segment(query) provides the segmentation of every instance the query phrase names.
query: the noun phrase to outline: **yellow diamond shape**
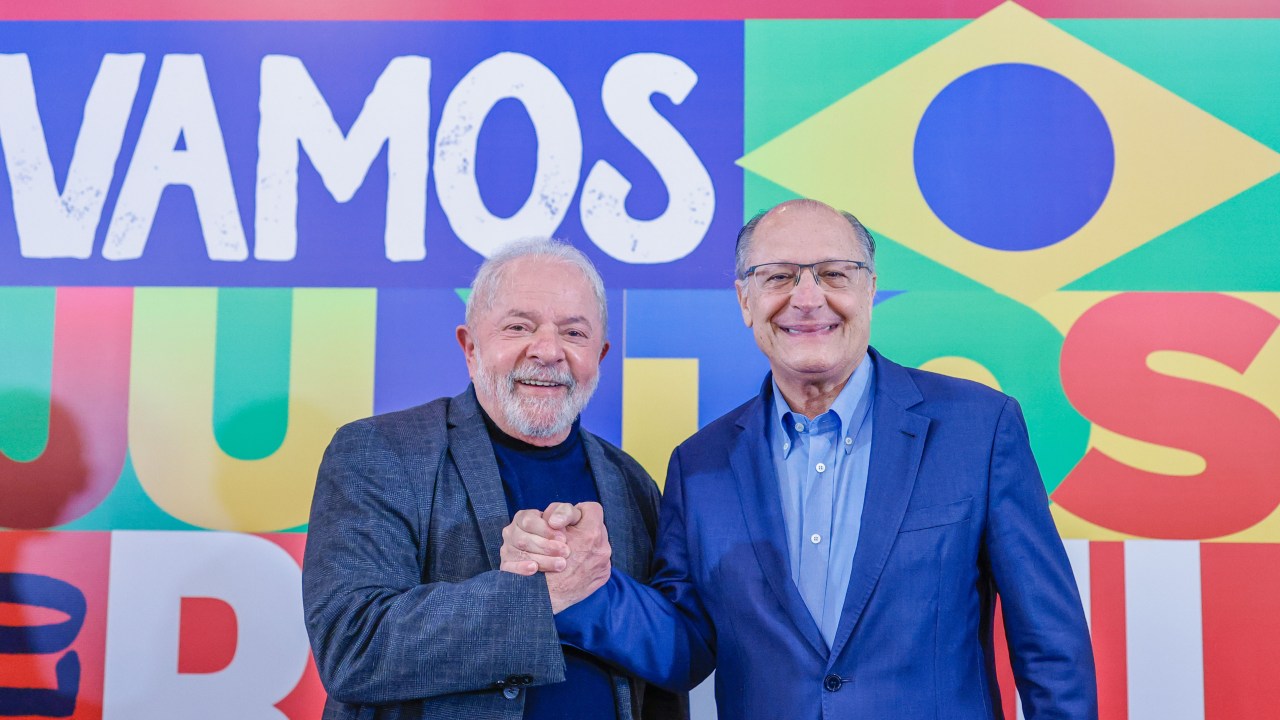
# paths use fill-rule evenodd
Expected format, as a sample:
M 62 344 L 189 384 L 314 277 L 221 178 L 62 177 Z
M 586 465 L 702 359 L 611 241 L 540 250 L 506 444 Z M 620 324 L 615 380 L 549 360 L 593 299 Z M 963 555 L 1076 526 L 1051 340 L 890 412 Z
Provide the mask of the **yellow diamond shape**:
M 1280 155 L 1016 4 L 1008 1 L 740 159 L 739 165 L 800 195 L 816 198 L 857 214 L 868 226 L 1000 292 L 1026 303 L 1061 287 L 1279 172 Z M 913 147 L 917 127 L 931 101 L 953 80 L 975 69 L 1007 62 L 1041 66 L 1071 79 L 1093 99 L 1109 125 L 1115 147 L 1115 171 L 1110 191 L 1092 219 L 1071 236 L 1049 247 L 1014 252 L 983 247 L 959 236 L 934 215 L 922 195 L 914 174 Z

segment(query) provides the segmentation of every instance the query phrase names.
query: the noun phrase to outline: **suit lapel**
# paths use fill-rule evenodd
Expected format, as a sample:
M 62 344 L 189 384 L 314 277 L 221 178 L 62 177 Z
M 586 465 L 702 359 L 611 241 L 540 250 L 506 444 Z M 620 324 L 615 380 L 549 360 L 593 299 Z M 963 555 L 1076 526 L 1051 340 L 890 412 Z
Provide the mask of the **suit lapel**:
M 475 514 L 485 549 L 492 569 L 499 569 L 503 529 L 510 521 L 504 490 L 488 433 L 471 386 L 464 392 L 451 400 L 448 412 L 449 451 L 453 458 Z
M 731 444 L 730 463 L 737 485 L 747 528 L 761 569 L 771 589 L 799 632 L 821 656 L 826 657 L 828 650 L 817 625 L 791 577 L 781 500 L 776 471 L 772 461 L 764 425 L 767 406 L 762 395 L 745 408 L 739 419 L 739 433 Z M 765 390 L 771 387 L 771 377 L 765 380 Z
M 929 418 L 907 410 L 923 400 L 918 389 L 902 367 L 883 358 L 871 350 L 877 375 L 875 403 L 873 413 L 874 424 L 867 487 L 860 532 L 848 588 L 831 656 L 836 658 L 848 641 L 879 579 L 898 532 L 914 487 L 929 424 Z
M 636 503 L 616 465 L 607 461 L 598 440 L 588 432 L 581 431 L 587 457 L 604 512 L 606 526 L 612 551 L 612 562 L 632 577 L 641 578 L 647 577 L 648 570 L 647 563 L 650 548 L 643 546 L 649 543 L 648 534 L 643 530 Z

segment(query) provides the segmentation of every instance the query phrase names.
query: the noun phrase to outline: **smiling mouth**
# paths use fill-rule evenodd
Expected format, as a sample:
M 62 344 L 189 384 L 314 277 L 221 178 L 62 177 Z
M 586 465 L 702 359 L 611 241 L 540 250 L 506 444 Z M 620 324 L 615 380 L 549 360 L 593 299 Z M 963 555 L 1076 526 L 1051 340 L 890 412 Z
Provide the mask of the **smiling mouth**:
M 536 387 L 554 388 L 555 387 L 564 387 L 561 383 L 550 381 L 546 381 L 530 379 L 523 379 L 515 381 L 519 384 Z
M 792 336 L 817 334 L 834 331 L 838 325 L 836 324 L 795 327 L 797 326 L 780 326 L 780 329 L 785 333 Z

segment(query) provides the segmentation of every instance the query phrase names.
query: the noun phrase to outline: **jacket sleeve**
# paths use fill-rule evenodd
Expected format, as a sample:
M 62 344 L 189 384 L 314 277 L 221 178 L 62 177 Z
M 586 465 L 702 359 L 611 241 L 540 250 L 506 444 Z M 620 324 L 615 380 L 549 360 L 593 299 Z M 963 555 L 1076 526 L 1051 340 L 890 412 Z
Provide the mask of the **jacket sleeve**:
M 381 704 L 417 700 L 447 694 L 558 682 L 564 679 L 563 657 L 555 629 L 545 579 L 489 570 L 458 582 L 423 582 L 427 527 L 438 464 L 449 460 L 441 448 L 424 473 L 417 458 L 411 478 L 401 458 L 374 423 L 363 421 L 341 428 L 327 449 L 318 474 L 304 563 L 303 596 L 306 623 L 321 680 L 332 698 L 346 703 Z
M 714 630 L 700 599 L 690 571 L 684 509 L 683 482 L 677 449 L 671 460 L 660 513 L 653 576 L 648 587 L 615 568 L 605 585 L 585 600 L 555 616 L 562 643 L 578 647 L 661 688 L 678 693 L 687 692 L 708 676 L 715 664 Z
M 1048 508 L 1048 499 L 1031 450 L 1025 422 L 1017 402 L 1008 398 L 997 423 L 991 458 L 987 535 L 985 540 L 992 576 L 1001 600 L 1015 679 L 1027 718 L 1045 719 L 1096 720 L 1098 713 L 1095 670 L 1089 632 L 1070 564 Z

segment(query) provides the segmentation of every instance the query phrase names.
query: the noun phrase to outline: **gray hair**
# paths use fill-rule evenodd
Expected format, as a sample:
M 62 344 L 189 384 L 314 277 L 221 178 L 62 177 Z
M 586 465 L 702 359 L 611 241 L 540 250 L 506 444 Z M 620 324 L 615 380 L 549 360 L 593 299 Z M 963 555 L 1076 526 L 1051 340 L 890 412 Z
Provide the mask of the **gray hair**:
M 857 218 L 847 211 L 839 210 L 819 201 L 811 199 L 797 199 L 784 202 L 759 212 L 746 222 L 738 234 L 735 253 L 735 277 L 741 279 L 747 268 L 747 263 L 755 230 L 758 224 L 769 214 L 785 205 L 793 205 L 817 209 L 826 209 L 839 214 L 850 224 L 858 241 L 862 245 L 869 271 L 875 273 L 875 254 L 876 246 L 875 239 Z
M 545 258 L 560 261 L 578 269 L 591 286 L 599 308 L 603 333 L 607 336 L 608 318 L 607 299 L 601 277 L 588 257 L 566 241 L 549 238 L 528 238 L 505 245 L 481 264 L 473 281 L 466 308 L 465 321 L 468 327 L 474 327 L 473 322 L 477 314 L 491 309 L 498 293 L 503 286 L 510 266 L 516 260 L 532 257 Z

